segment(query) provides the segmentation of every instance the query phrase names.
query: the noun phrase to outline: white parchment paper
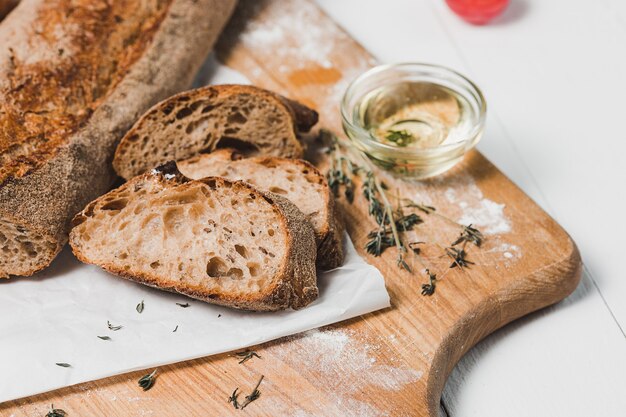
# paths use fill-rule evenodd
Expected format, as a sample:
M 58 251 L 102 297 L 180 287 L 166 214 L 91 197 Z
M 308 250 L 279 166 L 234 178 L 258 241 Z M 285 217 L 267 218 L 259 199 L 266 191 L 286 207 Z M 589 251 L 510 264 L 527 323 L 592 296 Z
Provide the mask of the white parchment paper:
M 360 258 L 346 234 L 345 244 L 347 256 L 344 266 L 335 270 L 318 274 L 319 299 L 303 310 L 268 313 L 243 312 L 211 305 L 182 296 L 157 290 L 113 276 L 94 266 L 80 264 L 67 247 L 49 268 L 33 278 L 18 278 L 0 281 L 0 402 L 126 372 L 215 354 L 242 348 L 346 319 L 389 306 L 389 298 L 380 272 Z M 117 331 L 108 330 L 107 321 L 124 327 Z M 143 299 L 145 308 L 140 315 L 135 308 Z M 72 364 L 69 368 L 58 367 L 57 362 Z M 178 307 L 177 302 L 191 304 L 188 308 Z M 101 340 L 96 336 L 110 336 L 111 341 Z

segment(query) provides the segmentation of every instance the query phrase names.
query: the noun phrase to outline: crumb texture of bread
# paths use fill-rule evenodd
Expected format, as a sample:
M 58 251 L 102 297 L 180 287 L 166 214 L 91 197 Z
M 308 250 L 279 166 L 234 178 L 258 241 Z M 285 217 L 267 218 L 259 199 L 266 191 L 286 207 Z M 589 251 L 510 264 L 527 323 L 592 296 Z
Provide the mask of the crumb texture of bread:
M 29 229 L 25 226 L 4 218 L 0 218 L 0 278 L 8 278 L 7 270 L 16 275 L 28 274 L 43 268 L 49 263 L 49 259 L 57 254 L 60 249 L 58 242 L 41 233 Z
M 177 292 L 208 302 L 241 309 L 268 311 L 304 307 L 317 297 L 315 266 L 315 242 L 312 228 L 293 204 L 265 195 L 244 182 L 234 182 L 218 177 L 211 177 L 198 181 L 191 181 L 181 176 L 156 171 L 135 178 L 91 203 L 75 217 L 69 241 L 74 252 L 81 261 L 98 265 L 106 270 L 126 278 L 166 290 Z
M 343 228 L 337 225 L 337 214 L 334 199 L 324 176 L 312 165 L 304 160 L 265 156 L 246 158 L 232 149 L 221 149 L 208 154 L 202 154 L 178 163 L 178 167 L 185 176 L 194 179 L 199 179 L 210 176 L 219 176 L 235 180 L 242 180 L 265 192 L 270 192 L 286 198 L 297 206 L 312 224 L 315 232 L 318 249 L 317 264 L 324 269 L 331 269 L 341 265 L 343 261 L 342 232 Z
M 303 147 L 297 136 L 298 132 L 310 129 L 317 121 L 317 112 L 258 87 L 243 85 L 218 85 L 205 87 L 178 94 L 154 106 L 140 118 L 120 142 L 116 150 L 113 165 L 117 173 L 124 178 L 128 179 L 145 172 L 168 160 L 183 160 L 203 152 L 210 152 L 219 147 L 239 147 L 251 155 L 259 154 L 292 158 L 300 158 L 303 154 Z
M 116 177 L 111 162 L 117 143 L 142 113 L 160 100 L 186 88 L 233 10 L 235 0 L 149 0 L 83 1 L 61 0 L 22 0 L 0 24 L 0 38 L 7 48 L 0 48 L 0 238 L 5 239 L 0 246 L 0 278 L 15 275 L 31 275 L 49 264 L 67 241 L 71 218 L 87 203 L 110 189 Z

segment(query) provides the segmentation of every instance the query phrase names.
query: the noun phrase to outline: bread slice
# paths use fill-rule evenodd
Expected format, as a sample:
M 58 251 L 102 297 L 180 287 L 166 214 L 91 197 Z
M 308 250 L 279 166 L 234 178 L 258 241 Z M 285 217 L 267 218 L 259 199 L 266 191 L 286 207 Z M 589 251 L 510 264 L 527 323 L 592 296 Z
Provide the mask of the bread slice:
M 198 179 L 210 176 L 220 176 L 235 180 L 242 180 L 251 184 L 260 190 L 278 194 L 290 200 L 303 212 L 313 226 L 318 247 L 317 262 L 321 268 L 330 269 L 340 266 L 343 262 L 342 234 L 343 230 L 336 211 L 334 199 L 324 176 L 309 162 L 302 160 L 263 156 L 248 158 L 231 149 L 223 149 L 207 154 L 202 154 L 187 160 L 178 162 L 178 167 L 185 176 L 194 179 Z
M 98 265 L 110 272 L 147 285 L 183 294 L 211 303 L 247 310 L 271 311 L 289 308 L 302 308 L 317 298 L 315 262 L 315 243 L 313 229 L 302 213 L 288 200 L 270 193 L 264 194 L 245 182 L 233 181 L 219 177 L 209 177 L 197 181 L 187 179 L 177 171 L 175 163 L 171 162 L 149 173 L 135 178 L 91 203 L 75 217 L 70 235 L 70 243 L 75 254 L 81 261 Z
M 183 160 L 202 152 L 212 151 L 217 147 L 243 147 L 248 153 L 297 158 L 303 157 L 303 148 L 297 136 L 298 132 L 308 131 L 317 121 L 317 113 L 302 105 L 260 88 L 246 85 L 218 85 L 205 87 L 181 93 L 159 103 L 146 112 L 125 135 L 116 149 L 113 165 L 117 173 L 127 180 L 169 160 Z
M 108 2 L 53 0 L 21 1 L 0 23 L 0 202 L 0 278 L 12 275 L 30 275 L 48 265 L 66 243 L 72 217 L 90 201 L 109 190 L 117 177 L 110 165 L 116 144 L 140 115 L 157 102 L 188 87 L 234 8 L 235 0 L 167 0 L 151 1 L 119 0 Z

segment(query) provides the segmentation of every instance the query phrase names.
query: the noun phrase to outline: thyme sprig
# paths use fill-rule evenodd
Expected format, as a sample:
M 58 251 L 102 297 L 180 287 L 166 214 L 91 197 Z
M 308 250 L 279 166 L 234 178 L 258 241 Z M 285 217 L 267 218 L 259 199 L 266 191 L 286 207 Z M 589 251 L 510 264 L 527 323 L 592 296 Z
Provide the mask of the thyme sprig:
M 263 374 L 259 380 L 252 392 L 251 394 L 245 397 L 245 401 L 240 406 L 242 410 L 252 402 L 259 398 L 261 394 L 261 393 L 258 389 L 261 383 L 264 378 Z
M 367 234 L 366 251 L 373 256 L 380 256 L 388 248 L 396 246 L 397 252 L 396 262 L 398 267 L 412 274 L 412 268 L 406 260 L 407 246 L 422 266 L 428 278 L 428 283 L 422 285 L 422 294 L 429 296 L 434 294 L 437 282 L 443 278 L 449 269 L 457 267 L 462 270 L 475 263 L 467 259 L 467 243 L 480 247 L 484 240 L 482 233 L 472 225 L 463 225 L 438 212 L 435 207 L 407 199 L 402 199 L 398 190 L 397 195 L 397 207 L 393 208 L 387 195 L 388 188 L 376 176 L 373 166 L 364 153 L 348 143 L 342 142 L 331 131 L 321 130 L 320 134 L 324 142 L 329 144 L 327 152 L 330 156 L 330 168 L 327 174 L 328 183 L 335 196 L 339 196 L 342 186 L 348 203 L 353 203 L 355 186 L 353 179 L 356 175 L 361 178 L 363 195 L 368 205 L 368 213 L 375 221 L 377 226 Z M 429 215 L 434 215 L 459 228 L 460 232 L 457 238 L 445 247 L 439 246 L 445 255 L 452 259 L 451 266 L 438 277 L 421 256 L 421 246 L 426 242 L 412 241 L 405 245 L 403 238 L 425 220 L 416 211 Z M 387 139 L 394 142 L 399 146 L 407 146 L 410 134 L 402 131 L 390 131 Z M 404 209 L 411 209 L 409 213 L 405 213 Z
M 156 368 L 152 373 L 145 375 L 138 380 L 138 385 L 145 391 L 146 391 L 153 387 L 154 383 L 155 383 L 157 370 Z
M 68 414 L 62 409 L 57 409 L 56 407 L 55 409 L 53 404 L 51 404 L 50 409 L 46 415 L 46 417 L 64 417 Z
M 474 264 L 474 262 L 470 261 L 466 258 L 467 254 L 464 249 L 458 249 L 453 247 L 449 247 L 445 249 L 447 255 L 451 258 L 453 262 L 451 263 L 450 268 L 458 267 L 462 269 L 464 267 L 468 267 Z
M 450 246 L 455 246 L 462 243 L 472 243 L 479 247 L 480 247 L 484 239 L 484 238 L 481 232 L 470 224 L 467 226 L 463 226 L 463 229 L 459 236 Z
M 260 385 L 264 378 L 264 376 L 262 375 L 251 393 L 245 397 L 243 403 L 239 403 L 238 398 L 240 394 L 238 386 L 228 399 L 228 403 L 233 405 L 234 408 L 243 410 L 247 406 L 254 401 L 260 397 L 261 393 L 258 389 Z
M 239 388 L 237 387 L 228 399 L 228 403 L 232 403 L 234 408 L 237 409 L 241 408 L 240 407 L 238 401 L 238 397 L 240 393 L 238 392 Z
M 241 364 L 253 358 L 254 357 L 261 359 L 263 358 L 254 351 L 248 350 L 244 350 L 246 351 L 237 352 L 236 351 L 235 356 L 242 359 L 237 363 Z

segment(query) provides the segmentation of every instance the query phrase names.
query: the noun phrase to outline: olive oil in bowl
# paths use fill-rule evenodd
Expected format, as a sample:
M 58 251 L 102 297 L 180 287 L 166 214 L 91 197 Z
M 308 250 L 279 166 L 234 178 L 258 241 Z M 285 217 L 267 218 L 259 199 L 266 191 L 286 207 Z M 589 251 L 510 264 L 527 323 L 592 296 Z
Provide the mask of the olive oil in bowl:
M 485 111 L 484 100 L 479 90 L 468 80 L 454 72 L 444 68 L 420 64 L 400 64 L 402 65 L 377 67 L 361 76 L 348 88 L 342 104 L 344 128 L 354 144 L 368 155 L 372 161 L 394 173 L 413 178 L 425 178 L 445 171 L 462 159 L 463 155 L 476 144 L 482 133 Z

